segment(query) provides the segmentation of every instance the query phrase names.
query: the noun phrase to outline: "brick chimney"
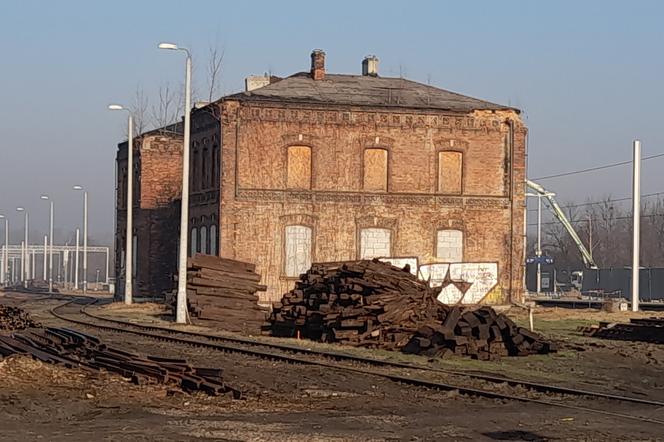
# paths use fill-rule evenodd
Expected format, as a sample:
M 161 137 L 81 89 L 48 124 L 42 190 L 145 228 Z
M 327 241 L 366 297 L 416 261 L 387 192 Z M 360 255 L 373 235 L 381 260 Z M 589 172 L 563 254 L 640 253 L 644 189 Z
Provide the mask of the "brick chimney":
M 379 59 L 374 55 L 369 55 L 364 58 L 362 62 L 362 76 L 371 76 L 378 77 L 378 65 Z
M 317 49 L 311 52 L 311 78 L 317 81 L 320 80 L 324 80 L 325 76 L 325 52 L 319 49 Z

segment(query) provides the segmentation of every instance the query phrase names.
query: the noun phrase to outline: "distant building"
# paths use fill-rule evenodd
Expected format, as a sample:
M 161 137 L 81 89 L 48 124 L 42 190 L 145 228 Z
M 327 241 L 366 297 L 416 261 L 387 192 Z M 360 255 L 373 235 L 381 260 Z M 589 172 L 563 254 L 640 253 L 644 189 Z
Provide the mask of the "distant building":
M 133 223 L 133 242 L 134 261 L 131 265 L 134 279 L 134 296 L 153 296 L 171 288 L 173 283 L 172 275 L 177 270 L 177 253 L 179 229 L 182 165 L 182 124 L 175 124 L 141 134 L 134 138 Z M 119 143 L 116 158 L 116 217 L 115 254 L 116 294 L 119 298 L 124 294 L 126 265 L 125 260 L 126 237 L 127 179 L 127 142 Z
M 408 263 L 424 277 L 444 286 L 441 299 L 451 303 L 506 303 L 521 299 L 523 291 L 523 252 L 525 147 L 526 131 L 518 110 L 404 79 L 383 77 L 378 73 L 378 58 L 368 57 L 362 62 L 362 75 L 327 74 L 324 53 L 318 50 L 311 53 L 311 69 L 286 78 L 252 77 L 247 82 L 247 91 L 227 96 L 192 112 L 189 251 L 212 254 L 254 262 L 268 289 L 262 301 L 276 301 L 313 262 L 382 257 L 399 264 Z

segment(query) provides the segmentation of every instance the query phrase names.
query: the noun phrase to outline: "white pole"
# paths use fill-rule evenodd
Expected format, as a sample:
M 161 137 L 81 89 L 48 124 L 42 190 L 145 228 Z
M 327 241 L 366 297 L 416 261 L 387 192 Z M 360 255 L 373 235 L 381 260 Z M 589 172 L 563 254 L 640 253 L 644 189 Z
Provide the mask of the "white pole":
M 31 255 L 31 278 L 32 280 L 36 279 L 35 275 L 36 271 L 36 251 L 33 247 Z
M 176 323 L 186 323 L 187 309 L 187 278 L 186 274 L 187 268 L 187 249 L 188 227 L 189 173 L 189 154 L 190 132 L 191 88 L 191 55 L 186 51 L 187 56 L 186 63 L 185 86 L 185 97 L 183 147 L 183 162 L 181 208 L 179 255 L 178 270 L 178 286 L 176 310 Z
M 84 192 L 84 214 L 83 237 L 83 294 L 87 293 L 87 254 L 88 232 L 88 194 L 86 189 Z
M 641 143 L 638 139 L 633 142 L 633 238 L 632 261 L 632 311 L 635 312 L 639 310 L 639 280 L 640 258 L 640 179 Z
M 5 218 L 5 240 L 4 257 L 4 261 L 3 261 L 5 269 L 5 277 L 2 282 L 6 284 L 9 278 L 9 264 L 8 259 L 9 233 L 8 218 Z
M 68 285 L 68 274 L 69 252 L 70 251 L 67 250 L 63 251 L 63 259 L 64 279 L 64 288 L 66 289 Z
M 28 259 L 27 254 L 27 250 L 29 242 L 28 234 L 29 224 L 29 216 L 27 210 L 25 212 L 25 216 L 24 247 L 24 253 L 25 257 L 24 264 L 24 288 L 28 288 L 28 274 L 29 270 L 27 260 Z
M 43 262 L 43 281 L 47 283 L 47 272 L 48 266 L 47 268 L 48 242 L 48 235 L 44 235 Z
M 23 239 L 21 242 L 21 263 L 20 270 L 21 272 L 20 277 L 20 281 L 24 283 L 25 275 L 25 242 Z
M 109 282 L 109 277 L 108 272 L 109 274 L 109 249 L 110 248 L 106 247 L 106 251 L 105 268 L 105 284 L 108 284 Z
M 50 210 L 49 233 L 49 271 L 48 273 L 49 293 L 53 293 L 53 249 L 54 211 L 54 204 L 52 200 L 50 202 Z
M 540 264 L 541 256 L 541 196 L 538 195 L 537 202 L 538 200 L 538 215 L 537 238 L 537 249 L 536 254 L 538 259 L 537 266 L 537 294 L 539 295 L 541 292 L 541 262 Z
M 76 230 L 76 241 L 75 258 L 74 285 L 74 289 L 77 290 L 79 289 L 79 256 L 80 254 L 79 250 L 80 238 L 80 230 L 78 227 Z
M 127 162 L 127 197 L 126 201 L 127 213 L 126 240 L 125 275 L 125 287 L 124 302 L 128 305 L 132 304 L 133 300 L 133 119 L 131 113 L 129 113 L 128 120 L 128 139 Z

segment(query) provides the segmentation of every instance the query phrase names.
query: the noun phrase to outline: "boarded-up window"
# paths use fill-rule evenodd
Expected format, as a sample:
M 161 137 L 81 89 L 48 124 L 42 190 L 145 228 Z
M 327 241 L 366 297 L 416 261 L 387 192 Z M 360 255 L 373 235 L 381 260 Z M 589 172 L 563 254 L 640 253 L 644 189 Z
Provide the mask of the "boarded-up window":
M 198 231 L 196 227 L 194 227 L 191 229 L 189 253 L 190 256 L 194 256 L 196 253 L 198 249 L 197 245 L 198 243 L 198 236 L 197 238 Z
M 288 149 L 288 166 L 287 187 L 291 189 L 311 189 L 311 148 L 306 146 L 290 146 Z
M 210 254 L 214 256 L 218 255 L 217 254 L 217 229 L 216 225 L 211 225 L 209 229 L 210 243 Z
M 207 234 L 207 227 L 203 225 L 200 229 L 200 242 L 199 251 L 203 254 L 209 254 L 209 248 Z
M 439 261 L 444 262 L 463 262 L 463 233 L 458 230 L 439 230 L 437 233 L 437 244 L 436 255 Z
M 364 190 L 387 192 L 388 162 L 388 151 L 384 149 L 371 148 L 373 149 L 365 149 L 364 154 L 364 169 L 363 186 Z
M 286 226 L 285 235 L 285 274 L 289 277 L 296 277 L 306 272 L 311 266 L 312 230 L 310 227 L 299 225 Z
M 389 257 L 391 254 L 391 232 L 389 229 L 375 228 L 366 228 L 361 230 L 360 237 L 360 259 L 369 259 L 377 257 Z
M 451 151 L 440 151 L 438 155 L 438 192 L 445 193 L 460 194 L 462 191 L 462 181 L 463 155 L 461 152 Z

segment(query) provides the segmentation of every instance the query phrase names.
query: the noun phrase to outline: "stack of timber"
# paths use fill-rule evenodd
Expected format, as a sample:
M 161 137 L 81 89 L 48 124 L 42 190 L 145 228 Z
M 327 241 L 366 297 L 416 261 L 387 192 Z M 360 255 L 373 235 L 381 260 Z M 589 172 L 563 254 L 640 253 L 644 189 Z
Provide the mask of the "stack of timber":
M 258 334 L 265 320 L 266 312 L 259 306 L 257 292 L 266 290 L 266 286 L 260 284 L 260 275 L 256 273 L 254 264 L 213 256 L 197 254 L 195 257 L 188 259 L 187 280 L 187 291 L 188 309 L 190 317 L 194 323 L 235 332 Z M 171 303 L 175 302 L 175 293 L 173 293 Z
M 26 311 L 18 307 L 0 305 L 0 330 L 20 330 L 32 327 L 37 327 L 40 325 L 34 321 Z
M 215 368 L 192 367 L 186 360 L 141 355 L 105 344 L 99 338 L 66 328 L 48 328 L 14 333 L 10 336 L 0 336 L 0 358 L 16 355 L 25 355 L 46 363 L 59 364 L 69 368 L 78 368 L 91 372 L 102 370 L 117 373 L 137 384 L 148 382 L 155 382 L 165 384 L 174 384 L 189 392 L 201 391 L 211 395 L 230 393 L 235 398 L 241 398 L 241 392 L 224 383 L 221 369 Z
M 443 356 L 447 354 L 467 355 L 479 359 L 494 359 L 501 356 L 545 353 L 556 350 L 555 345 L 544 341 L 539 335 L 519 327 L 505 315 L 497 314 L 490 306 L 477 309 L 443 305 L 436 298 L 441 288 L 435 288 L 411 274 L 408 267 L 401 269 L 376 260 L 314 264 L 308 272 L 302 275 L 292 291 L 284 295 L 280 303 L 276 303 L 264 330 L 275 336 L 301 337 L 326 342 L 337 342 L 349 345 L 403 351 L 409 353 Z
M 653 317 L 649 318 L 632 318 L 629 323 L 622 323 L 600 322 L 599 326 L 581 327 L 580 329 L 585 335 L 599 338 L 619 340 L 636 341 L 646 342 L 660 344 L 664 344 L 664 317 Z

